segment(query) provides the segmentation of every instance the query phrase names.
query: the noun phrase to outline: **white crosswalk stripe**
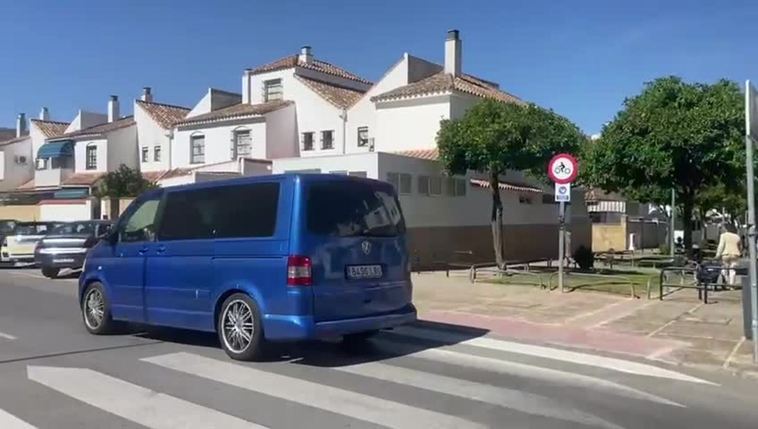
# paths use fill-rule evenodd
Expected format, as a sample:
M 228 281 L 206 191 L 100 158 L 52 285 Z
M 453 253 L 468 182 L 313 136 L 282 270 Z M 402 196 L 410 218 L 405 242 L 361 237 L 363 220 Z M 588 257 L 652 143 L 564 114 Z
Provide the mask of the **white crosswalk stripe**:
M 274 397 L 322 409 L 330 412 L 392 428 L 404 429 L 429 428 L 480 428 L 484 426 L 464 419 L 363 394 L 330 386 L 264 371 L 247 366 L 235 364 L 188 353 L 181 352 L 141 359 L 144 361 L 167 368 Z
M 585 425 L 614 429 L 619 429 L 620 427 L 597 417 L 563 405 L 546 397 L 480 383 L 385 364 L 376 362 L 370 362 L 335 368 L 335 370 L 386 381 L 413 386 L 423 389 L 483 402 L 532 415 L 573 422 Z
M 643 400 L 680 407 L 685 407 L 673 401 L 613 382 L 585 375 L 548 368 L 458 352 L 445 348 L 418 350 L 416 348 L 382 340 L 376 340 L 383 349 L 408 356 L 431 360 L 442 363 L 455 365 L 504 374 L 532 378 L 554 383 L 578 386 L 601 391 L 619 396 Z
M 405 336 L 440 342 L 453 342 L 457 344 L 469 345 L 494 350 L 520 354 L 590 366 L 626 373 L 697 383 L 714 385 L 714 383 L 678 372 L 664 369 L 650 365 L 613 358 L 541 346 L 537 346 L 485 337 L 473 338 L 460 334 L 416 327 L 401 327 L 392 332 Z
M 15 336 L 1 332 L 0 333 L 0 339 L 8 340 L 10 341 L 18 339 Z
M 0 408 L 0 428 L 5 429 L 36 429 L 36 427 L 31 425 L 24 421 L 7 412 Z
M 228 428 L 265 429 L 265 427 L 168 395 L 156 392 L 89 369 L 28 366 L 27 371 L 29 379 L 83 402 L 152 429 L 193 429 Z

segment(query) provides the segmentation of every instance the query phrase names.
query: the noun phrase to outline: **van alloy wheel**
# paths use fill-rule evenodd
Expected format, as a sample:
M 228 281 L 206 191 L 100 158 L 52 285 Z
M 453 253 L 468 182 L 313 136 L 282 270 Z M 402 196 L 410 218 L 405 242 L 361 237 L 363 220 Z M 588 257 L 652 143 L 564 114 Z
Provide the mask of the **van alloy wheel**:
M 252 311 L 249 305 L 244 301 L 240 299 L 236 299 L 227 305 L 223 314 L 222 319 L 223 339 L 227 348 L 235 353 L 242 353 L 249 347 L 253 340 L 255 332 L 255 325 Z
M 85 322 L 90 329 L 97 330 L 103 323 L 105 312 L 105 302 L 101 291 L 97 288 L 91 288 L 85 298 L 85 314 L 84 316 Z

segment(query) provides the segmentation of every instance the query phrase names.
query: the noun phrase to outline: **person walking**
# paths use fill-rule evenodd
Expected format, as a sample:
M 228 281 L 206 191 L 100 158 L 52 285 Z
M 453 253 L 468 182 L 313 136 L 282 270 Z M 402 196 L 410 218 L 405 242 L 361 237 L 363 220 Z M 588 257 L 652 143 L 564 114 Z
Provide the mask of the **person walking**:
M 729 286 L 734 286 L 736 278 L 736 269 L 742 253 L 742 241 L 740 237 L 736 232 L 736 228 L 731 223 L 722 224 L 722 232 L 720 235 L 716 258 L 721 260 L 723 268 L 722 275 L 727 278 Z

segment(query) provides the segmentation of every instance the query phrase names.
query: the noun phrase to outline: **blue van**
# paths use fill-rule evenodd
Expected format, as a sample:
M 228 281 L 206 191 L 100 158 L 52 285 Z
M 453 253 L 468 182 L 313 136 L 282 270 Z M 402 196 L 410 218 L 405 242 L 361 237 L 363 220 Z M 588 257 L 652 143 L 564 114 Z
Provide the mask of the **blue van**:
M 415 321 L 404 220 L 393 186 L 388 183 L 356 177 L 329 175 L 292 175 L 287 174 L 244 178 L 152 190 L 134 200 L 107 235 L 88 253 L 79 284 L 79 295 L 84 324 L 91 334 L 106 334 L 120 321 L 216 332 L 224 350 L 232 359 L 249 360 L 261 357 L 267 341 L 290 341 L 342 336 L 347 343 L 360 342 L 379 330 Z

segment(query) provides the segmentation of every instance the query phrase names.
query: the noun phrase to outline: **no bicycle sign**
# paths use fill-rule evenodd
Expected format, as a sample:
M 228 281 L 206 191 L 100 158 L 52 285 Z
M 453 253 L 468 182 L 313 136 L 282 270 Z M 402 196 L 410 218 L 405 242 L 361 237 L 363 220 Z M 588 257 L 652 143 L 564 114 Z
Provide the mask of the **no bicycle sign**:
M 576 179 L 578 167 L 577 160 L 572 155 L 563 153 L 554 156 L 550 161 L 548 165 L 548 175 L 551 180 L 557 184 L 562 185 L 570 184 Z

